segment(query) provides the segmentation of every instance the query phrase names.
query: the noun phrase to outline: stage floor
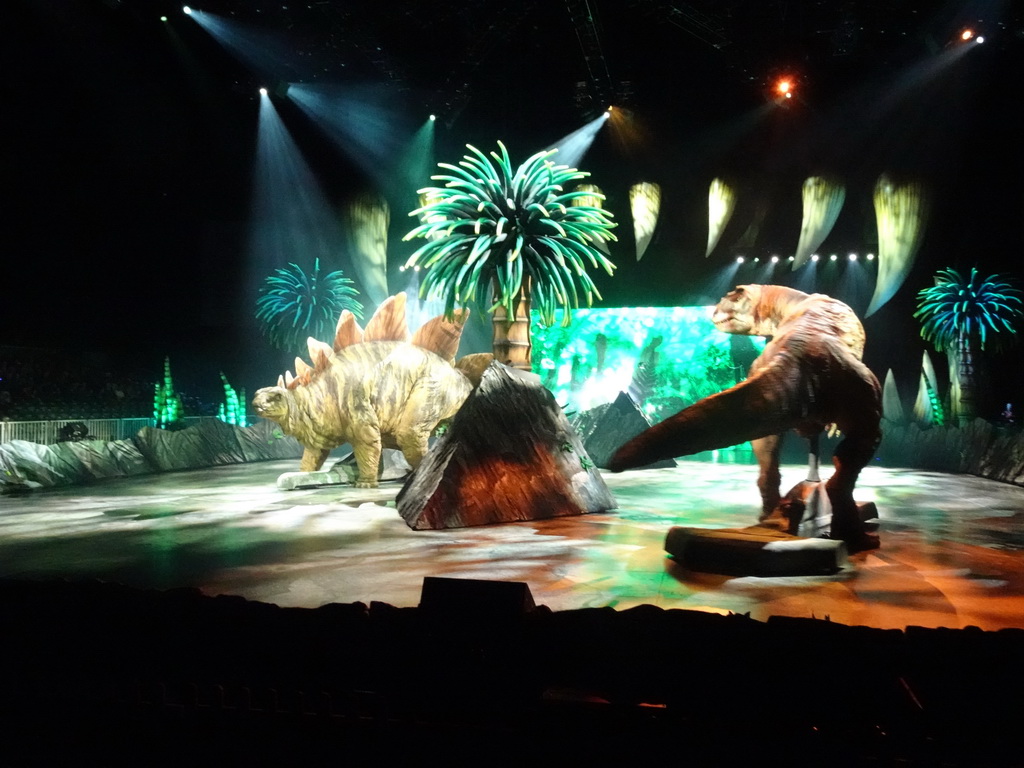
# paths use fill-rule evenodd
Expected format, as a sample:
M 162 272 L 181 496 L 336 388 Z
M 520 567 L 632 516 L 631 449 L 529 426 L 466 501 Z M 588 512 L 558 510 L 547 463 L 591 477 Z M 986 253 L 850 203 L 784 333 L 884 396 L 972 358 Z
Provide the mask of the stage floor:
M 343 486 L 282 492 L 275 487 L 277 475 L 297 468 L 291 461 L 239 465 L 105 482 L 0 498 L 0 577 L 31 580 L 95 579 L 146 588 L 195 587 L 210 595 L 229 594 L 288 607 L 315 607 L 323 604 L 378 601 L 401 607 L 418 605 L 423 577 L 432 576 L 527 582 L 536 602 L 557 610 L 607 606 L 623 609 L 643 604 L 704 611 L 744 613 L 762 621 L 773 615 L 826 618 L 845 624 L 884 628 L 977 626 L 987 630 L 1024 626 L 1024 488 L 972 477 L 868 466 L 858 486 L 857 501 L 874 501 L 880 510 L 882 549 L 852 556 L 849 567 L 834 576 L 770 578 L 733 577 L 685 572 L 664 553 L 663 541 L 670 526 L 741 527 L 754 523 L 758 504 L 754 466 L 683 461 L 678 468 L 603 475 L 620 507 L 611 513 L 445 531 L 412 532 L 398 515 L 393 500 L 402 484 L 393 481 L 371 491 Z M 804 467 L 783 467 L 784 490 L 803 478 Z

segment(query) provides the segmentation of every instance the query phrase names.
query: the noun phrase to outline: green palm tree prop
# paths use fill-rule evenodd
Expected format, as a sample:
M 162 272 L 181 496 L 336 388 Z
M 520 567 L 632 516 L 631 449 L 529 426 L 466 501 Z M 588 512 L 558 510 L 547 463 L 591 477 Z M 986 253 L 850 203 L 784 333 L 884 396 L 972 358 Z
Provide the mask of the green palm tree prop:
M 975 354 L 977 350 L 983 351 L 993 335 L 1016 334 L 1016 322 L 1024 318 L 1024 300 L 1020 291 L 1007 279 L 996 273 L 981 280 L 977 268 L 973 268 L 968 279 L 953 269 L 941 270 L 935 274 L 935 286 L 918 291 L 918 307 L 913 316 L 922 322 L 921 336 L 950 357 L 951 371 L 955 369 L 960 391 L 959 416 L 961 424 L 971 421 L 977 415 Z
M 579 307 L 582 299 L 589 307 L 600 295 L 586 268 L 603 268 L 610 276 L 615 268 L 597 246 L 615 239 L 610 213 L 600 208 L 573 204 L 574 200 L 596 194 L 591 191 L 564 192 L 569 182 L 585 178 L 590 174 L 548 160 L 557 150 L 540 151 L 514 170 L 505 146 L 498 141 L 499 151 L 487 156 L 473 146 L 458 165 L 438 164 L 446 173 L 431 177 L 445 185 L 419 191 L 429 203 L 409 213 L 422 221 L 403 238 L 407 241 L 419 237 L 428 239 L 408 260 L 406 266 L 425 268 L 420 295 L 443 298 L 447 316 L 475 301 L 489 301 L 489 310 L 494 316 L 496 358 L 522 368 L 530 368 L 529 320 L 531 304 L 536 305 L 543 325 L 554 325 L 558 308 L 562 310 L 562 325 L 570 325 L 572 309 Z

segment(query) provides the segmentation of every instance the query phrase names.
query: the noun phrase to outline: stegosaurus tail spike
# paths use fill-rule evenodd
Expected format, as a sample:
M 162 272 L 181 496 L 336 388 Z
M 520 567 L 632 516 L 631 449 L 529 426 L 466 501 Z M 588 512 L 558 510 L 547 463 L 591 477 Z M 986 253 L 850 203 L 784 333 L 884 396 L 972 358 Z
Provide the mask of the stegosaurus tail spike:
M 393 341 L 408 342 L 410 337 L 406 319 L 406 295 L 403 291 L 383 301 L 367 324 L 363 334 L 363 342 L 378 341 Z
M 412 344 L 436 353 L 440 357 L 452 364 L 458 349 L 462 331 L 470 313 L 469 308 L 455 310 L 452 320 L 447 320 L 443 315 L 433 318 L 418 329 L 411 339 Z
M 333 344 L 333 351 L 338 352 L 345 348 L 362 342 L 364 334 L 363 330 L 359 325 L 353 313 L 348 310 L 344 310 L 339 319 Z

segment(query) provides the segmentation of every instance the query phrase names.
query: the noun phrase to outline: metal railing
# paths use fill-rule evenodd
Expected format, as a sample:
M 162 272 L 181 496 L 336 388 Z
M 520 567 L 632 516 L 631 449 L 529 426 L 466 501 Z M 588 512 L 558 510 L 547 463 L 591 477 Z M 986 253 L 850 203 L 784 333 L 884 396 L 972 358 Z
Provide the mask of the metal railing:
M 54 444 L 59 441 L 61 429 L 69 424 L 80 423 L 85 425 L 89 438 L 108 441 L 129 439 L 139 432 L 143 427 L 156 425 L 152 418 L 115 418 L 113 419 L 73 419 L 38 421 L 0 421 L 0 444 L 15 440 L 22 440 L 45 445 Z M 202 417 L 186 417 L 180 420 L 187 424 L 199 421 Z

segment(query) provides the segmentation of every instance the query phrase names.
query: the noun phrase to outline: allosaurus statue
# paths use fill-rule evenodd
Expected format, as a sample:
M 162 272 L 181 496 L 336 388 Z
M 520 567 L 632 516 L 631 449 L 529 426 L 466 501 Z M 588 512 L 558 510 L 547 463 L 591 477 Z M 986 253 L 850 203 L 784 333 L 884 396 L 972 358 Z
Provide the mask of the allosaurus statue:
M 471 355 L 452 366 L 469 310 L 457 311 L 451 322 L 442 316 L 429 320 L 410 338 L 405 317 L 406 294 L 400 293 L 383 301 L 363 331 L 348 310 L 341 314 L 332 346 L 309 337 L 307 344 L 312 366 L 296 357 L 296 376 L 287 371 L 276 386 L 257 390 L 252 403 L 257 414 L 280 425 L 284 433 L 295 437 L 304 449 L 299 470 L 313 473 L 322 467 L 331 449 L 347 443 L 352 444 L 358 471 L 356 487 L 376 488 L 382 447 L 399 448 L 410 465 L 416 469 L 428 448 L 428 438 L 438 424 L 451 418 L 463 404 L 486 365 L 476 358 L 492 356 Z
M 865 340 L 863 326 L 849 306 L 830 297 L 772 285 L 739 285 L 717 304 L 711 320 L 719 330 L 729 333 L 770 337 L 770 341 L 752 365 L 747 379 L 720 393 L 707 397 L 638 435 L 618 449 L 609 466 L 616 472 L 664 459 L 751 442 L 759 465 L 758 485 L 762 500 L 761 524 L 793 532 L 799 522 L 788 519 L 780 495 L 779 455 L 783 433 L 793 428 L 804 437 L 812 438 L 832 424 L 844 435 L 833 454 L 835 472 L 824 486 L 832 509 L 830 537 L 844 540 L 853 552 L 878 547 L 878 538 L 865 530 L 852 494 L 861 469 L 870 461 L 881 438 L 881 389 L 875 375 L 861 362 Z

